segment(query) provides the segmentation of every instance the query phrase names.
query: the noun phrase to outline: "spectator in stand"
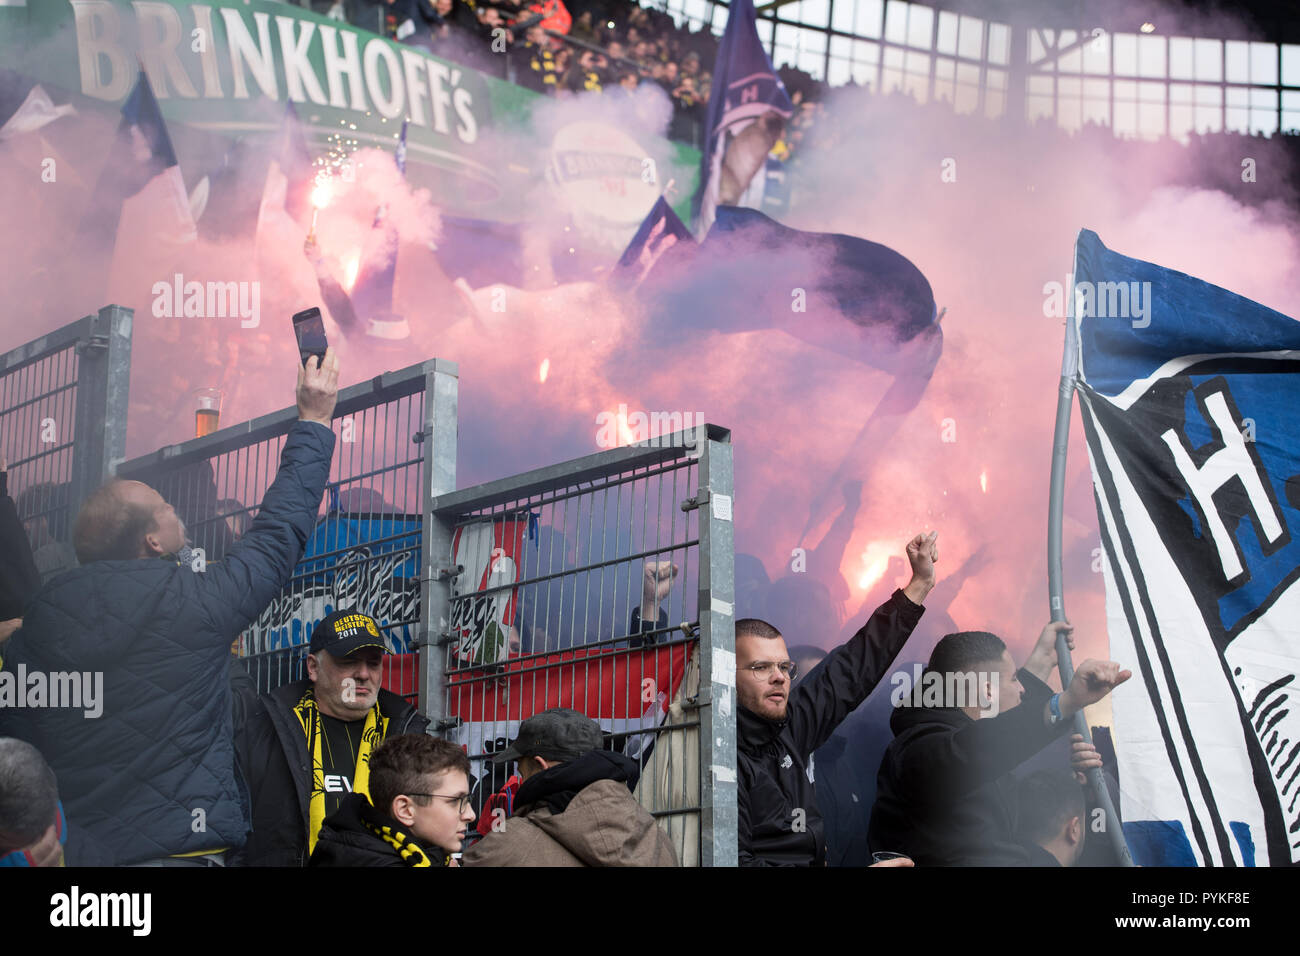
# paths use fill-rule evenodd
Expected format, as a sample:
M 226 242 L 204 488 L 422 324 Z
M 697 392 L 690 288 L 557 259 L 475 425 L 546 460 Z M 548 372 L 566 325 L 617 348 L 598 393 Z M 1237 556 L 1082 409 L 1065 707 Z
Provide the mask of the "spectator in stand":
M 601 77 L 596 65 L 596 55 L 593 51 L 584 49 L 580 53 L 576 62 L 566 72 L 564 78 L 564 88 L 572 92 L 600 92 L 602 88 Z
M 510 54 L 515 66 L 516 83 L 541 94 L 556 89 L 561 73 L 550 39 L 539 25 L 535 25 L 527 30 L 524 42 L 513 47 Z
M 1029 853 L 1029 866 L 1056 867 L 1069 867 L 1077 865 L 1083 853 L 1086 835 L 1084 791 L 1075 774 L 1065 770 L 1042 770 L 1029 775 L 1019 784 L 1017 830 L 1020 842 Z
M 639 84 L 639 77 L 637 72 L 633 69 L 623 68 L 617 75 L 617 91 L 628 94 L 635 92 Z
M 0 453 L 0 649 L 9 637 L 22 626 L 21 616 L 24 607 L 39 590 L 41 579 L 25 529 L 19 518 L 15 502 L 9 495 L 7 485 L 8 474 L 6 457 Z
M 469 798 L 469 762 L 461 748 L 444 740 L 419 733 L 392 736 L 377 747 L 370 760 L 369 793 L 346 794 L 338 810 L 326 818 L 308 865 L 313 867 L 374 866 L 403 867 L 459 866 L 452 854 L 459 853 L 469 824 L 476 818 Z
M 259 696 L 244 683 L 235 702 L 240 761 L 251 789 L 253 832 L 242 862 L 254 866 L 303 866 L 314 850 L 324 820 L 339 809 L 347 793 L 368 794 L 371 748 L 391 735 L 425 732 L 429 723 L 409 702 L 381 687 L 382 660 L 387 650 L 373 617 L 353 610 L 339 610 L 323 619 L 312 632 L 306 678 Z
M 77 560 L 75 550 L 68 539 L 69 483 L 44 482 L 28 486 L 15 500 L 18 514 L 30 516 L 25 521 L 35 564 L 43 579 L 76 566 Z
M 84 833 L 69 826 L 59 799 L 54 773 L 36 748 L 16 738 L 0 737 L 0 867 L 101 866 L 111 865 L 111 859 L 100 849 L 87 840 Z
M 35 744 L 56 774 L 71 824 L 83 830 L 119 864 L 223 865 L 225 851 L 242 847 L 249 827 L 246 795 L 235 765 L 228 661 L 230 644 L 287 585 L 316 520 L 336 441 L 330 425 L 337 395 L 338 361 L 332 349 L 322 359 L 296 366 L 299 421 L 289 429 L 278 472 L 247 535 L 218 563 L 207 564 L 202 574 L 189 562 L 186 530 L 169 503 L 142 482 L 113 480 L 91 494 L 78 514 L 74 538 L 81 567 L 54 578 L 28 603 L 23 627 L 5 646 L 3 668 L 33 672 L 81 670 L 102 673 L 101 717 L 87 721 L 82 709 L 65 707 L 0 710 L 4 732 Z
M 872 851 L 902 852 L 921 865 L 1028 866 L 1030 853 L 1016 840 L 1017 782 L 1011 771 L 1073 725 L 1070 718 L 1085 707 L 1099 701 L 1132 676 L 1115 662 L 1087 660 L 1080 664 L 1068 688 L 1054 695 L 1046 682 L 1057 666 L 1056 644 L 1058 633 L 1066 635 L 1068 647 L 1074 648 L 1069 624 L 1054 621 L 1045 626 L 1023 668 L 1018 671 L 1003 641 L 992 633 L 977 631 L 948 634 L 933 648 L 927 670 L 945 690 L 940 706 L 925 698 L 926 677 L 896 706 L 889 723 L 895 735 L 881 760 L 868 834 Z M 1078 768 L 1096 756 L 1095 749 L 1075 747 L 1070 761 Z M 966 699 L 972 686 L 978 691 L 976 701 Z
M 593 24 L 591 11 L 584 11 L 575 20 L 569 32 L 569 37 L 589 43 L 597 43 L 598 39 Z
M 738 820 L 739 863 L 743 866 L 824 866 L 826 858 L 822 821 L 808 767 L 810 755 L 829 738 L 839 724 L 869 695 L 906 642 L 924 612 L 922 604 L 934 585 L 938 532 L 914 536 L 905 549 L 912 568 L 912 579 L 877 610 L 849 642 L 831 651 L 823 663 L 792 689 L 792 680 L 798 675 L 781 632 L 765 621 L 749 618 L 736 621 Z M 907 866 L 907 861 L 881 865 Z
M 604 750 L 601 729 L 593 720 L 570 708 L 553 708 L 522 721 L 515 743 L 493 759 L 497 762 L 518 761 L 521 780 L 515 799 L 515 813 L 464 853 L 465 866 L 676 866 L 677 860 L 670 838 L 632 795 L 641 769 L 636 761 L 620 753 Z

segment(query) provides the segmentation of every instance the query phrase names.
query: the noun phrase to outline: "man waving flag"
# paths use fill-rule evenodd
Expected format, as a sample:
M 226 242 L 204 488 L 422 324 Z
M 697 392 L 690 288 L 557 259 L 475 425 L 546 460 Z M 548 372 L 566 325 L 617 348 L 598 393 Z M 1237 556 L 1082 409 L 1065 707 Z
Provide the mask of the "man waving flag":
M 1139 865 L 1274 865 L 1300 862 L 1300 708 L 1296 697 L 1300 660 L 1300 384 L 1300 322 L 1199 279 L 1112 252 L 1086 229 L 1077 240 L 1074 300 L 1063 373 L 1078 389 L 1093 472 L 1103 549 L 1111 657 L 1135 663 L 1138 677 L 1113 695 L 1125 835 Z
M 706 118 L 707 142 L 702 154 L 700 179 L 692 208 L 694 233 L 702 240 L 713 223 L 717 205 L 738 205 L 757 172 L 764 168 L 767 155 L 780 136 L 794 108 L 757 35 L 754 0 L 733 0 L 713 73 L 713 85 Z

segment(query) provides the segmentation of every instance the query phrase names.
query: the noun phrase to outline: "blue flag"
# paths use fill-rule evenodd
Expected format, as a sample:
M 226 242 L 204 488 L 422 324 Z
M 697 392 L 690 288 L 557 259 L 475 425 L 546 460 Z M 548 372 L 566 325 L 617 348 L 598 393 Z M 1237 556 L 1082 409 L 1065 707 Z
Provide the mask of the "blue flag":
M 1078 236 L 1071 320 L 1064 371 L 1077 382 L 1098 507 L 1112 657 L 1136 675 L 1114 692 L 1113 705 L 1125 833 L 1139 865 L 1272 865 L 1300 862 L 1300 711 L 1296 698 L 1300 647 L 1300 323 L 1241 296 L 1178 272 L 1114 253 L 1087 229 Z
M 923 390 L 941 350 L 942 338 L 932 289 L 925 276 L 911 261 L 887 246 L 850 235 L 808 232 L 789 228 L 757 211 L 719 205 L 714 226 L 698 248 L 679 242 L 675 259 L 660 258 L 642 284 L 640 295 L 650 301 L 657 316 L 656 329 L 713 329 L 734 332 L 776 328 L 808 342 L 890 372 L 924 372 L 919 384 Z M 638 254 L 635 241 L 624 256 Z
M 672 250 L 676 250 L 678 255 L 689 254 L 696 244 L 689 230 L 661 195 L 643 221 L 615 267 L 614 276 L 634 286 L 644 280 L 652 270 L 658 267 L 662 258 Z
M 756 173 L 765 168 L 767 154 L 783 132 L 785 119 L 793 113 L 793 106 L 757 35 L 755 10 L 752 0 L 733 0 L 715 65 L 706 121 L 707 142 L 702 153 L 699 183 L 692 205 L 693 227 L 697 236 L 705 235 L 713 222 L 717 205 L 738 205 Z

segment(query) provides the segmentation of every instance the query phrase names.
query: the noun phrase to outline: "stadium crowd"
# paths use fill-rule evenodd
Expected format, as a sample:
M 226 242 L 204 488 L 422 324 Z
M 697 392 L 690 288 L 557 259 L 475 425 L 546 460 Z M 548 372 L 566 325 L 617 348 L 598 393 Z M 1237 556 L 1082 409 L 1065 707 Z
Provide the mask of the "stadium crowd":
M 0 787 L 0 866 L 81 865 L 170 866 L 674 866 L 679 858 L 667 831 L 636 799 L 639 759 L 611 748 L 599 725 L 587 715 L 557 706 L 528 717 L 491 763 L 516 770 L 499 791 L 478 802 L 463 749 L 431 735 L 430 719 L 380 684 L 386 645 L 378 622 L 359 608 L 335 608 L 310 633 L 305 677 L 260 694 L 231 646 L 290 582 L 316 523 L 333 457 L 339 363 L 332 349 L 297 370 L 298 420 L 289 428 L 276 476 L 253 518 L 212 563 L 195 562 L 182 510 L 145 483 L 114 479 L 88 495 L 72 529 L 78 566 L 42 581 L 30 539 L 0 474 Z M 1061 693 L 1048 688 L 1065 624 L 1048 624 L 1019 670 L 999 637 L 985 632 L 950 633 L 933 649 L 927 670 L 955 687 L 966 678 L 970 696 L 921 692 L 896 702 L 867 837 L 881 859 L 871 865 L 1075 865 L 1084 847 L 1082 773 L 1103 763 L 1096 749 L 1077 738 L 1067 768 L 1018 781 L 1011 770 L 1065 732 L 1073 715 L 1131 676 L 1113 662 L 1084 660 Z M 738 839 L 741 865 L 825 866 L 827 850 L 811 756 L 886 676 L 915 629 L 936 586 L 937 532 L 916 535 L 905 548 L 912 575 L 803 678 L 778 626 L 751 616 L 736 621 Z M 669 562 L 647 563 L 641 604 L 629 624 L 633 648 L 669 629 L 662 608 L 678 568 Z M 774 609 L 780 597 L 770 588 L 759 605 Z
M 312 5 L 318 12 L 346 20 L 404 43 L 425 48 L 435 55 L 513 82 L 536 92 L 562 98 L 584 92 L 626 95 L 644 84 L 658 85 L 673 103 L 673 115 L 668 138 L 698 146 L 712 87 L 712 72 L 720 40 L 705 26 L 694 29 L 678 26 L 669 14 L 624 0 L 351 0 L 318 0 Z M 798 111 L 787 134 L 773 152 L 777 159 L 786 159 L 803 138 L 820 104 L 823 88 L 806 73 L 787 67 L 780 71 Z

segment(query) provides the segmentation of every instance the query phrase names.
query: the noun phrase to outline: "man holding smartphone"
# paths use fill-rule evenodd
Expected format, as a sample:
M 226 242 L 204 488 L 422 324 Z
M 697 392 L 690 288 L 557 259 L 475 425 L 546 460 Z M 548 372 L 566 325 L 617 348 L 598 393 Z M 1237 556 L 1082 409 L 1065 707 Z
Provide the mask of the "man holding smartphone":
M 113 479 L 90 495 L 77 518 L 74 538 L 81 566 L 52 578 L 28 604 L 23 626 L 3 647 L 3 668 L 15 672 L 80 671 L 102 675 L 101 712 L 90 719 L 78 708 L 0 709 L 0 735 L 19 737 L 38 748 L 54 771 L 68 819 L 108 851 L 117 865 L 225 865 L 225 851 L 242 847 L 248 830 L 247 797 L 237 775 L 232 734 L 229 645 L 287 585 L 315 524 L 336 441 L 330 426 L 337 397 L 339 366 L 331 349 L 296 370 L 299 419 L 288 430 L 278 471 L 249 530 L 220 560 L 200 570 L 182 557 L 188 546 L 186 531 L 172 506 L 147 484 Z

